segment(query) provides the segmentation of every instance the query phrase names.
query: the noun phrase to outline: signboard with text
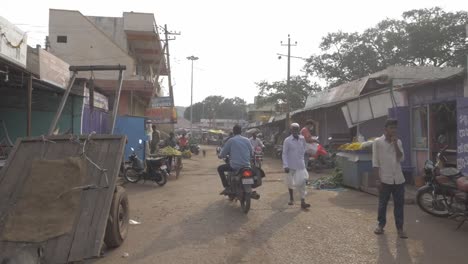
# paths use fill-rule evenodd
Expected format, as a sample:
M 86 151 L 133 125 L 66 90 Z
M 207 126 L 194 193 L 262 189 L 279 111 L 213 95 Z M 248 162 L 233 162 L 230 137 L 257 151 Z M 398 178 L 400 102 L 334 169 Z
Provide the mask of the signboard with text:
M 156 97 L 151 99 L 151 106 L 152 108 L 167 107 L 172 107 L 172 102 L 171 97 Z
M 152 123 L 159 124 L 170 124 L 177 123 L 177 116 L 176 109 L 173 107 L 161 107 L 157 108 L 150 108 L 146 110 L 146 112 L 145 116 L 147 119 L 152 121 Z

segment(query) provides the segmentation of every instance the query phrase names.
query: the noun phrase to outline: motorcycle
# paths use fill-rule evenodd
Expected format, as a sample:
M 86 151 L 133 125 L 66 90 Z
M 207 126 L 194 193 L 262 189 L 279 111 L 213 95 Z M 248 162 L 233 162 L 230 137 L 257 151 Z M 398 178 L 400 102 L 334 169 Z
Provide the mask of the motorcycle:
M 197 144 L 193 143 L 189 145 L 190 150 L 193 154 L 198 155 L 199 155 L 200 151 L 200 146 Z
M 462 220 L 457 228 L 458 230 L 468 219 L 468 177 L 462 175 L 458 169 L 449 167 L 444 168 L 444 165 L 447 160 L 444 153 L 449 146 L 443 146 L 437 154 L 435 164 L 430 160 L 426 161 L 424 169 L 424 179 L 426 184 L 417 190 L 416 201 L 421 210 L 436 217 L 445 217 Z M 438 140 L 442 145 L 445 140 L 443 136 Z
M 309 160 L 307 166 L 308 171 L 320 171 L 324 169 L 330 169 L 335 167 L 335 157 L 336 153 L 331 155 L 321 144 L 316 143 L 317 145 L 317 149 L 315 154 L 314 155 L 310 155 Z M 313 139 L 318 140 L 318 136 Z
M 253 166 L 260 169 L 262 168 L 263 156 L 263 151 L 261 147 L 259 146 L 255 148 L 254 153 Z
M 227 180 L 229 185 L 228 189 L 228 193 L 224 195 L 228 196 L 230 201 L 240 200 L 240 202 L 242 211 L 246 214 L 248 213 L 251 207 L 251 199 L 255 199 L 257 200 L 261 197 L 253 189 L 259 187 L 262 183 L 261 178 L 256 174 L 252 168 L 248 167 L 244 167 L 236 171 L 232 171 L 227 173 Z M 225 162 L 229 165 L 229 158 L 225 158 Z
M 142 161 L 137 155 L 134 148 L 131 147 L 132 153 L 129 157 L 129 161 L 132 164 L 125 169 L 124 174 L 124 179 L 131 183 L 136 183 L 143 179 L 144 181 L 149 180 L 155 181 L 159 186 L 164 186 L 167 182 L 168 173 L 167 164 L 167 157 L 147 158 L 146 157 L 144 165 Z M 142 140 L 140 140 L 140 145 L 142 144 Z

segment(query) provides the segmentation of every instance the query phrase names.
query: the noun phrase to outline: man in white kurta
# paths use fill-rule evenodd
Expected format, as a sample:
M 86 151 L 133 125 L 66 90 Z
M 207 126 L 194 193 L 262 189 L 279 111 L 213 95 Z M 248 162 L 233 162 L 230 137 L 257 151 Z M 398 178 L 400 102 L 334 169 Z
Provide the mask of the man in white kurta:
M 291 135 L 284 140 L 283 147 L 282 158 L 284 171 L 287 173 L 285 180 L 289 190 L 290 198 L 289 205 L 294 205 L 294 198 L 293 191 L 294 189 L 298 190 L 301 197 L 301 208 L 306 209 L 311 206 L 305 202 L 306 192 L 306 180 L 308 177 L 308 173 L 305 166 L 304 158 L 306 147 L 306 142 L 304 138 L 300 133 L 300 127 L 298 123 L 293 123 L 290 128 L 291 130 Z

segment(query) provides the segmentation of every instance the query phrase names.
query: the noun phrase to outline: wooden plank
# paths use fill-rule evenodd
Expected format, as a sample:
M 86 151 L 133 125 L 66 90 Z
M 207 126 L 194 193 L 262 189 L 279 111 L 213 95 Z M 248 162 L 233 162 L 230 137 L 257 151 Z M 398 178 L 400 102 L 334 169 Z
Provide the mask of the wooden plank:
M 82 201 L 83 205 L 78 226 L 74 235 L 72 247 L 70 249 L 70 253 L 68 261 L 77 261 L 81 259 L 83 255 L 86 255 L 86 247 L 93 243 L 88 240 L 88 233 L 90 229 L 95 229 L 92 225 L 92 218 L 96 209 L 100 209 L 97 205 L 99 194 L 103 190 L 95 189 L 91 189 L 86 191 Z M 90 157 L 94 157 L 92 159 L 97 165 L 105 167 L 103 164 L 104 153 L 108 155 L 107 150 L 110 143 L 107 141 L 98 145 L 97 143 L 90 144 L 86 154 Z M 96 167 L 90 163 L 88 163 L 88 176 L 89 174 L 88 184 L 93 184 L 100 187 L 99 180 L 101 172 Z
M 119 172 L 120 164 L 122 159 L 124 148 L 125 143 L 125 139 L 123 137 L 118 144 L 113 144 L 109 150 L 118 155 L 114 156 L 108 156 L 106 164 L 110 164 L 110 168 L 112 168 L 108 171 L 109 185 L 109 190 L 106 194 L 102 193 L 101 201 L 104 201 L 103 210 L 98 211 L 99 215 L 97 219 L 96 225 L 97 229 L 92 235 L 96 238 L 89 241 L 94 241 L 94 245 L 92 254 L 95 256 L 100 252 L 102 246 L 109 213 L 110 213 L 110 207 L 112 202 L 117 179 Z M 106 180 L 102 179 L 101 182 Z
M 110 209 L 110 202 L 112 199 L 121 159 L 123 152 L 118 152 L 121 144 L 123 149 L 124 138 L 119 138 L 119 141 L 111 142 L 106 147 L 101 145 L 99 157 L 94 162 L 107 169 L 109 183 L 109 187 L 95 192 L 91 201 L 95 206 L 95 210 L 91 212 L 90 222 L 83 225 L 83 232 L 77 232 L 77 236 L 75 236 L 75 241 L 88 241 L 91 243 L 83 244 L 74 243 L 70 256 L 69 261 L 74 261 L 78 260 L 77 256 L 81 254 L 88 256 L 96 257 L 100 255 L 100 249 L 102 245 L 102 241 L 104 236 L 107 219 Z M 97 170 L 93 176 L 98 186 L 106 186 L 106 178 Z M 114 162 L 118 160 L 118 165 Z
M 44 243 L 27 244 L 21 243 L 4 242 L 0 241 L 0 257 L 15 252 L 20 248 L 36 251 L 38 247 L 43 247 L 45 256 L 44 263 L 64 263 L 74 260 L 82 260 L 95 256 L 99 256 L 108 216 L 125 143 L 125 136 L 93 135 L 94 143 L 89 145 L 88 156 L 100 166 L 108 169 L 109 189 L 91 190 L 83 191 L 81 200 L 80 213 L 77 217 L 71 234 L 67 234 L 50 240 Z M 16 201 L 29 174 L 32 158 L 41 156 L 43 143 L 41 138 L 29 138 L 18 142 L 11 154 L 9 164 L 2 173 L 0 180 L 0 215 L 7 213 L 11 209 L 9 202 Z M 45 159 L 56 159 L 78 155 L 80 149 L 79 145 L 72 143 L 69 136 L 57 136 L 49 138 L 58 143 L 47 143 Z M 86 184 L 105 184 L 106 180 L 94 166 L 88 165 L 89 177 Z M 0 222 L 0 235 L 3 227 L 4 223 Z
M 86 254 L 89 255 L 98 256 L 101 251 L 96 251 L 96 248 L 100 248 L 101 241 L 96 241 L 97 233 L 100 232 L 105 233 L 105 226 L 107 221 L 108 211 L 106 217 L 106 221 L 104 224 L 101 218 L 101 213 L 107 210 L 94 210 L 91 224 L 92 228 L 88 229 L 87 236 L 88 240 L 92 243 L 86 246 Z M 98 194 L 96 202 L 96 209 L 101 208 L 105 208 L 106 204 L 105 203 L 108 196 L 112 197 L 114 192 L 115 182 L 112 178 L 111 174 L 113 169 L 112 164 L 108 162 L 110 156 L 100 156 L 101 162 L 105 163 L 108 169 L 107 174 L 109 181 L 109 186 L 106 191 L 103 191 Z M 101 186 L 105 186 L 106 184 L 105 176 L 103 174 L 98 176 L 97 180 Z M 109 144 L 106 152 L 115 153 L 116 148 L 115 145 L 117 144 Z M 100 227 L 104 226 L 104 230 L 100 231 Z M 100 243 L 97 245 L 95 244 Z
M 9 156 L 9 161 L 7 166 L 5 169 L 0 186 L 0 236 L 2 236 L 9 211 L 14 208 L 14 204 L 16 204 L 17 200 L 23 189 L 25 181 L 27 180 L 31 167 L 31 163 L 27 161 L 39 156 L 38 153 L 41 149 L 38 148 L 42 143 L 36 143 L 24 145 L 17 141 L 15 148 L 14 154 Z M 22 243 L 16 243 L 5 241 L 0 241 L 0 259 L 15 254 L 18 250 L 19 246 L 25 247 L 34 245 Z
M 74 221 L 73 227 L 71 232 L 62 236 L 47 241 L 44 247 L 44 256 L 45 262 L 53 264 L 58 263 L 67 263 L 69 245 L 71 244 L 73 235 L 76 229 L 76 226 L 78 221 L 78 217 Z M 78 143 L 73 143 L 69 141 L 66 143 L 62 141 L 56 141 L 57 148 L 49 148 L 45 158 L 49 159 L 60 159 L 64 157 L 75 156 L 79 156 L 81 147 Z M 81 204 L 80 207 L 81 210 Z

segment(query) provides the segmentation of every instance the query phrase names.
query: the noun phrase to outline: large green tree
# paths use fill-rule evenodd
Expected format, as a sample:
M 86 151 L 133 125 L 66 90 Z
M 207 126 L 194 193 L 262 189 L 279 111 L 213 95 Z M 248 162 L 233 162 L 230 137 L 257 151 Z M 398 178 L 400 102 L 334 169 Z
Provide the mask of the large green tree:
M 292 76 L 290 79 L 290 84 L 288 88 L 286 81 L 279 81 L 271 82 L 263 81 L 256 83 L 257 87 L 259 90 L 257 103 L 260 107 L 266 104 L 273 104 L 281 111 L 285 111 L 286 102 L 289 102 L 289 106 L 291 111 L 302 108 L 304 107 L 307 97 L 312 93 L 321 90 L 321 87 L 315 83 L 311 84 L 308 79 L 300 76 Z
M 332 87 L 348 81 L 354 80 L 393 65 L 404 65 L 423 66 L 427 65 L 438 66 L 463 66 L 466 62 L 465 54 L 468 52 L 465 27 L 468 22 L 468 15 L 467 11 L 447 12 L 437 7 L 427 9 L 420 9 L 404 12 L 401 19 L 386 19 L 380 22 L 375 26 L 366 30 L 362 33 L 353 32 L 347 33 L 342 31 L 331 33 L 324 37 L 319 47 L 321 51 L 319 55 L 311 55 L 304 67 L 309 75 L 321 78 L 327 81 L 328 86 Z
M 193 121 L 198 122 L 202 119 L 211 119 L 209 120 L 218 119 L 243 119 L 247 116 L 246 113 L 246 101 L 241 98 L 237 97 L 231 98 L 225 98 L 222 96 L 209 96 L 202 101 L 197 103 L 193 104 Z M 187 119 L 190 119 L 190 107 L 187 107 L 184 113 L 184 117 Z

